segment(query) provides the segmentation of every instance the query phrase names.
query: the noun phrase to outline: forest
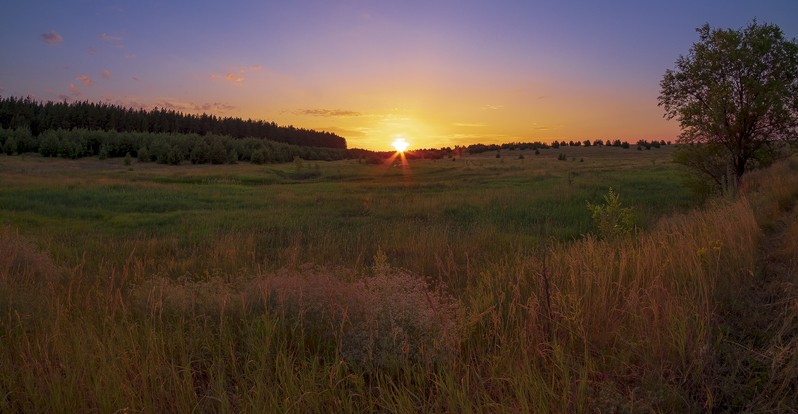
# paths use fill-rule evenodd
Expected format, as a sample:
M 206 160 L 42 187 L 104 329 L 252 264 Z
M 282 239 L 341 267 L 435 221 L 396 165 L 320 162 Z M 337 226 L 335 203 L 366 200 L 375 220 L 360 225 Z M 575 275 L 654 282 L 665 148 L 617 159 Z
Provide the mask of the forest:
M 256 164 L 289 162 L 297 158 L 308 160 L 338 160 L 354 157 L 359 153 L 347 151 L 345 139 L 331 133 L 280 126 L 272 122 L 244 120 L 237 118 L 219 118 L 213 115 L 191 115 L 156 108 L 150 111 L 139 110 L 100 103 L 79 102 L 71 103 L 38 102 L 29 98 L 11 98 L 0 98 L 0 149 L 7 155 L 37 153 L 43 156 L 76 159 L 96 156 L 102 159 L 117 157 L 137 158 L 141 162 L 153 162 L 176 165 L 186 162 L 194 164 L 222 164 L 242 161 Z
M 94 103 L 86 101 L 74 102 L 40 102 L 30 98 L 0 97 L 0 127 L 7 129 L 28 128 L 33 136 L 38 136 L 45 131 L 63 129 L 67 130 L 78 129 L 124 132 L 209 135 L 228 136 L 239 139 L 249 137 L 302 146 L 345 149 L 347 145 L 344 138 L 329 132 L 323 132 L 289 126 L 280 126 L 273 122 L 232 117 L 220 117 L 204 113 L 200 115 L 184 113 L 157 107 L 151 110 L 137 109 L 104 103 Z

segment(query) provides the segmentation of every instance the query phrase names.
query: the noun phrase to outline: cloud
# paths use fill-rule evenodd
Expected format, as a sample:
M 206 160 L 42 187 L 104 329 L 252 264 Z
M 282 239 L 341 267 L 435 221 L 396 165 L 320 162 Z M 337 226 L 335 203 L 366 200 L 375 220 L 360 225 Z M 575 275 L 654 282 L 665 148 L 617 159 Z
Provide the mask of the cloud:
M 243 82 L 246 78 L 237 75 L 231 72 L 228 73 L 224 75 L 213 73 L 209 74 L 211 79 L 223 78 L 235 84 L 239 84 Z
M 361 113 L 356 111 L 337 109 L 301 109 L 293 112 L 294 114 L 321 117 L 358 117 L 364 115 Z
M 239 76 L 232 73 L 228 73 L 223 77 L 226 79 L 234 83 L 240 83 L 244 81 L 246 79 L 243 77 Z
M 131 60 L 136 58 L 136 55 L 132 53 L 127 53 L 127 52 L 123 55 L 125 59 L 130 60 Z
M 364 130 L 360 129 L 347 129 L 335 127 L 328 127 L 324 128 L 320 128 L 320 130 L 327 131 L 338 135 L 343 137 L 350 138 L 361 138 L 367 136 L 367 134 Z
M 238 72 L 238 73 L 242 74 L 253 71 L 258 71 L 262 69 L 262 65 L 256 64 L 257 65 L 253 65 L 246 67 L 234 67 L 232 68 L 233 70 Z
M 139 78 L 136 76 L 132 76 L 132 80 L 137 81 L 139 81 Z
M 90 55 L 92 55 L 96 54 L 97 50 L 95 47 L 87 47 L 86 49 L 86 53 Z
M 202 103 L 184 102 L 170 98 L 162 98 L 156 101 L 155 105 L 161 108 L 173 110 L 181 112 L 196 112 L 194 113 L 203 112 L 220 113 L 228 112 L 236 108 L 234 106 L 218 102 L 208 102 Z
M 93 81 L 89 76 L 85 75 L 81 75 L 76 78 L 76 80 L 80 80 L 84 85 L 89 86 L 93 84 Z
M 77 86 L 73 83 L 69 83 L 68 86 L 68 88 L 71 94 L 76 97 L 80 96 L 82 93 Z
M 101 40 L 107 42 L 116 43 L 120 42 L 124 39 L 122 38 L 117 36 L 113 36 L 106 33 L 103 33 L 97 37 Z
M 40 40 L 48 44 L 53 45 L 58 44 L 63 42 L 63 37 L 59 34 L 53 30 L 44 33 L 39 36 Z
M 498 110 L 504 108 L 504 105 L 495 105 L 487 104 L 489 105 L 485 105 L 481 108 L 484 110 Z
M 100 73 L 101 77 L 105 79 L 110 79 L 111 74 L 110 73 L 107 69 L 103 69 Z
M 223 78 L 235 84 L 241 84 L 246 78 L 240 75 L 250 72 L 259 71 L 263 68 L 262 65 L 257 64 L 246 67 L 236 67 L 238 66 L 231 67 L 231 71 L 224 74 L 225 75 L 214 73 L 212 73 L 209 75 L 211 79 Z
M 454 123 L 451 125 L 455 126 L 464 127 L 483 127 L 487 126 L 486 124 L 482 123 Z

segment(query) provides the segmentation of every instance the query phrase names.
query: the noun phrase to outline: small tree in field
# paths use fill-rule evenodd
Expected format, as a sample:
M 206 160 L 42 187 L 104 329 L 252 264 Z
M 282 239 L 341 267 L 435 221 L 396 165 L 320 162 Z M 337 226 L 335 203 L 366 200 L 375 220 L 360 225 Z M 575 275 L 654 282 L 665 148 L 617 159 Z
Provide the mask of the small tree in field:
M 728 170 L 736 183 L 751 166 L 767 164 L 777 157 L 784 146 L 778 143 L 795 139 L 798 125 L 798 43 L 794 40 L 787 40 L 778 26 L 770 24 L 759 24 L 754 20 L 748 27 L 738 30 L 713 29 L 707 24 L 698 29 L 699 41 L 692 46 L 688 55 L 677 58 L 675 69 L 667 70 L 660 84 L 659 106 L 664 107 L 666 119 L 678 119 L 683 130 L 678 140 L 679 144 L 698 144 L 681 146 L 676 160 L 711 176 L 720 186 Z M 720 168 L 719 161 L 728 167 Z
M 593 220 L 599 231 L 599 235 L 605 238 L 611 238 L 631 233 L 634 229 L 634 214 L 631 208 L 626 207 L 622 207 L 618 193 L 609 188 L 608 192 L 604 197 L 604 204 L 597 204 L 587 203 L 587 209 L 591 212 Z

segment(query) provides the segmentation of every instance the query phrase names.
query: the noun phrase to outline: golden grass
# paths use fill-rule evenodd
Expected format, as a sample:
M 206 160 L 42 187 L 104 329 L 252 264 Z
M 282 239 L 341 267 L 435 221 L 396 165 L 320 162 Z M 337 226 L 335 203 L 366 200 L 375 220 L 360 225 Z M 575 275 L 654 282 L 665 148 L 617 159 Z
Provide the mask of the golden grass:
M 552 241 L 534 250 L 513 249 L 493 260 L 472 260 L 493 241 L 495 233 L 453 246 L 439 232 L 408 234 L 397 240 L 413 240 L 413 246 L 387 245 L 385 251 L 425 250 L 423 257 L 435 271 L 422 276 L 390 266 L 393 257 L 380 254 L 340 268 L 302 265 L 303 240 L 279 252 L 286 267 L 276 270 L 256 261 L 259 239 L 250 232 L 220 234 L 186 249 L 176 237 L 156 236 L 104 242 L 103 257 L 68 260 L 76 265 L 60 270 L 46 253 L 6 226 L 0 235 L 0 274 L 0 341 L 0 412 L 130 411 L 297 412 L 699 412 L 732 408 L 724 392 L 755 390 L 755 382 L 724 390 L 721 376 L 734 362 L 722 361 L 720 310 L 761 282 L 759 249 L 763 239 L 762 224 L 775 229 L 795 202 L 798 184 L 790 164 L 778 164 L 772 172 L 752 173 L 744 198 L 714 202 L 699 210 L 665 217 L 649 230 L 605 240 L 589 236 L 568 243 Z M 774 368 L 765 380 L 773 400 L 761 394 L 747 402 L 787 410 L 798 374 L 798 302 L 794 280 L 784 279 L 777 287 L 781 315 L 765 353 Z M 798 254 L 798 216 L 794 212 L 774 253 L 793 275 Z M 313 240 L 332 252 L 340 239 Z M 367 208 L 382 210 L 378 199 Z

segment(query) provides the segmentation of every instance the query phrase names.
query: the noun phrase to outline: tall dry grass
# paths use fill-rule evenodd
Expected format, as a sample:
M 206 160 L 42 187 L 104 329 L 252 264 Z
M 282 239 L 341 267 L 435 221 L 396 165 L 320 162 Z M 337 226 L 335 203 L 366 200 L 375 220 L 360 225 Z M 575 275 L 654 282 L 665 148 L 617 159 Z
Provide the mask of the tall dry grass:
M 779 222 L 761 211 L 773 211 L 784 217 L 798 193 L 798 181 L 777 177 L 753 179 L 748 184 L 748 198 L 715 202 L 700 210 L 661 219 L 652 230 L 604 240 L 589 236 L 569 243 L 553 242 L 531 253 L 519 249 L 491 260 L 459 261 L 456 253 L 433 256 L 439 279 L 465 275 L 454 288 L 388 265 L 391 259 L 378 254 L 370 271 L 360 265 L 338 268 L 300 265 L 294 249 L 284 250 L 289 266 L 280 270 L 258 270 L 260 264 L 247 261 L 259 247 L 255 239 L 228 236 L 205 252 L 200 249 L 175 257 L 160 251 L 170 240 L 142 240 L 120 243 L 118 256 L 87 259 L 94 265 L 59 269 L 44 252 L 7 227 L 0 232 L 0 302 L 2 315 L 0 361 L 0 412 L 114 412 L 120 410 L 152 412 L 365 412 L 700 412 L 727 409 L 729 389 L 717 380 L 729 372 L 723 360 L 718 321 L 726 304 L 759 282 L 758 251 L 764 237 L 757 219 L 774 228 Z M 797 312 L 794 294 L 779 304 L 782 315 L 769 348 L 774 371 L 767 378 L 768 389 L 781 396 L 795 389 Z M 798 236 L 797 216 L 788 227 L 777 253 L 794 269 Z M 418 248 L 444 252 L 450 248 L 418 234 Z M 771 403 L 775 410 L 791 401 L 786 397 Z

